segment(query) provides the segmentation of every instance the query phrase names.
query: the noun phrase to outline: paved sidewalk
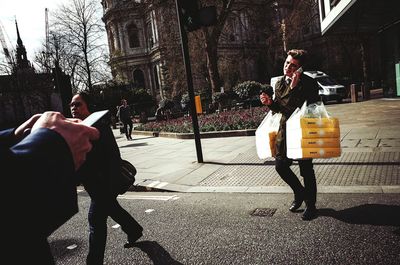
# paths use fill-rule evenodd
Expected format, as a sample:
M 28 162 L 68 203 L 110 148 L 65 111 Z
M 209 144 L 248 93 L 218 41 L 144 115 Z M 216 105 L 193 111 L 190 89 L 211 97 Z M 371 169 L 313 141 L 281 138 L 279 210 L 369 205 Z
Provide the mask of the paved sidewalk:
M 136 185 L 150 189 L 155 189 L 184 192 L 223 192 L 284 193 L 291 191 L 274 170 L 274 164 L 272 159 L 258 159 L 256 152 L 254 136 L 228 137 L 201 139 L 204 163 L 197 163 L 196 149 L 194 140 L 189 140 L 137 135 L 133 136 L 134 141 L 127 141 L 124 136 L 120 134 L 118 130 L 114 130 L 117 141 L 121 151 L 122 157 L 132 162 L 138 169 Z M 324 159 L 314 159 L 319 193 L 400 193 L 400 98 L 391 99 L 382 98 L 354 103 L 331 104 L 326 106 L 328 111 L 340 120 L 342 156 L 338 158 Z M 292 168 L 298 175 L 298 166 Z

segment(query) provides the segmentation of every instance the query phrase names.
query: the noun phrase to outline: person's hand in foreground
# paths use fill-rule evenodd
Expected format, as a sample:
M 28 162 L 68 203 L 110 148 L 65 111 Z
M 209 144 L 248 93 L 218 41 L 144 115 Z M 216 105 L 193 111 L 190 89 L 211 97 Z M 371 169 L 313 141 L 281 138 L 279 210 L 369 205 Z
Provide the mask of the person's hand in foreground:
M 29 134 L 31 129 L 35 123 L 41 116 L 43 114 L 36 114 L 19 126 L 14 132 L 16 139 L 20 140 L 22 138 L 27 134 Z
M 38 119 L 34 123 L 31 129 L 31 133 L 40 128 L 47 128 L 55 131 L 63 137 L 67 143 L 71 151 L 73 158 L 76 171 L 83 164 L 86 158 L 86 154 L 91 150 L 92 146 L 91 141 L 99 139 L 99 132 L 96 128 L 87 126 L 79 123 L 82 120 L 76 119 L 68 119 L 64 117 L 61 113 L 57 112 L 45 112 L 38 118 L 36 117 L 32 119 Z M 30 124 L 28 119 L 26 127 L 28 128 Z

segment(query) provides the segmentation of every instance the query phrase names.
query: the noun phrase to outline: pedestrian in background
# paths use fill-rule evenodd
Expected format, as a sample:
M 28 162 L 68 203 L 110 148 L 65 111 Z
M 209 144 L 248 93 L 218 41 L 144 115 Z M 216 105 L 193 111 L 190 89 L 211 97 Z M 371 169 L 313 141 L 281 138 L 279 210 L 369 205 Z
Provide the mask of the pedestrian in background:
M 109 216 L 120 225 L 123 231 L 127 234 L 128 240 L 124 247 L 131 247 L 142 235 L 143 228 L 126 210 L 121 207 L 117 200 L 118 194 L 113 187 L 116 175 L 121 171 L 121 158 L 119 149 L 107 119 L 102 119 L 94 125 L 100 132 L 100 137 L 97 141 L 93 142 L 93 149 L 87 156 L 87 160 L 78 172 L 80 180 L 91 199 L 88 215 L 89 225 L 89 252 L 86 259 L 87 264 L 103 264 L 107 235 L 107 220 Z M 91 101 L 89 95 L 85 93 L 79 93 L 73 96 L 70 105 L 72 116 L 75 118 L 84 119 L 91 114 L 90 105 Z
M 270 110 L 282 114 L 280 125 L 276 138 L 276 146 L 275 169 L 283 180 L 290 186 L 294 193 L 294 200 L 288 210 L 295 212 L 301 206 L 303 201 L 305 201 L 306 207 L 302 216 L 302 220 L 309 220 L 313 219 L 317 216 L 316 201 L 317 187 L 315 174 L 312 159 L 305 159 L 297 160 L 300 169 L 300 173 L 304 180 L 304 187 L 301 183 L 290 167 L 294 161 L 286 157 L 286 122 L 294 111 L 298 108 L 301 108 L 305 101 L 309 104 L 316 103 L 319 99 L 318 86 L 316 81 L 307 76 L 302 73 L 302 67 L 306 61 L 307 52 L 303 50 L 294 49 L 287 52 L 287 57 L 284 63 L 283 70 L 284 76 L 278 80 L 275 86 L 275 95 L 274 99 L 264 92 L 260 93 L 260 99 L 263 105 L 267 105 Z
M 133 128 L 132 117 L 131 111 L 126 99 L 122 99 L 121 101 L 121 105 L 118 107 L 117 116 L 119 119 L 123 124 L 124 130 L 127 140 L 132 140 L 132 138 L 131 136 Z
M 73 119 L 67 119 L 59 112 L 47 112 L 33 116 L 17 128 L 0 131 L 0 166 L 2 173 L 1 209 L 5 219 L 11 227 L 4 227 L 2 237 L 4 244 L 2 251 L 4 262 L 11 264 L 55 264 L 47 238 L 60 226 L 78 212 L 78 208 L 76 188 L 76 170 L 85 162 L 86 154 L 92 147 L 91 141 L 99 138 L 99 132 L 94 128 L 79 124 L 79 120 Z M 20 194 L 23 198 L 22 202 L 20 197 L 15 194 Z

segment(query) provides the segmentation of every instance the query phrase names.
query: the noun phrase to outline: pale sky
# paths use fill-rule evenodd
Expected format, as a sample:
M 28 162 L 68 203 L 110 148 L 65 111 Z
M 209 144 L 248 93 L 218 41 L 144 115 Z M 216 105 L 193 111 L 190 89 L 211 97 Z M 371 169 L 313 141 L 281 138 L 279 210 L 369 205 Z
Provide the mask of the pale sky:
M 32 63 L 34 56 L 34 52 L 40 50 L 42 42 L 45 40 L 45 7 L 49 10 L 48 16 L 50 21 L 52 9 L 54 12 L 60 4 L 65 3 L 72 0 L 0 0 L 0 22 L 3 26 L 3 33 L 5 36 L 5 40 L 9 49 L 15 49 L 17 37 L 15 23 L 15 19 L 17 20 L 20 36 L 27 51 L 27 57 Z M 2 47 L 1 46 L 0 53 L 0 59 L 2 62 L 5 58 Z M 99 7 L 101 11 L 101 5 L 99 0 Z
M 0 21 L 4 27 L 3 32 L 7 45 L 9 49 L 15 49 L 17 37 L 15 23 L 15 18 L 17 21 L 20 35 L 27 52 L 28 59 L 32 61 L 34 56 L 34 52 L 40 50 L 42 41 L 45 39 L 45 8 L 49 8 L 49 12 L 57 7 L 61 3 L 69 0 L 0 0 Z M 4 55 L 1 48 L 1 60 L 4 60 Z

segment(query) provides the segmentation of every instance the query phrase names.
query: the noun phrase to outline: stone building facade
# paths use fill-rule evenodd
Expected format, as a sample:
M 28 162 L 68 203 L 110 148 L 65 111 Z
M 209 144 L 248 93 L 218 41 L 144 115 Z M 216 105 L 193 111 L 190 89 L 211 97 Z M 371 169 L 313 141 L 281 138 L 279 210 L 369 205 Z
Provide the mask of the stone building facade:
M 174 0 L 160 1 L 120 0 L 102 0 L 104 13 L 103 18 L 107 32 L 110 55 L 110 64 L 114 80 L 126 83 L 131 83 L 135 86 L 145 88 L 158 101 L 171 96 L 167 89 L 185 91 L 186 83 L 178 78 L 185 75 L 178 71 L 183 65 L 175 4 Z M 218 44 L 218 59 L 220 74 L 225 91 L 240 81 L 250 80 L 263 81 L 269 80 L 265 74 L 267 62 L 265 57 L 260 56 L 266 49 L 266 45 L 263 24 L 253 19 L 255 11 L 269 21 L 267 14 L 261 12 L 263 1 L 257 0 L 247 0 L 245 1 L 236 1 L 232 12 L 226 22 Z M 200 53 L 201 43 L 196 43 L 196 33 L 190 33 L 189 39 L 194 87 L 197 91 L 205 89 L 209 86 L 206 73 L 205 55 Z M 172 95 L 179 93 L 175 90 Z
M 136 86 L 145 88 L 153 95 L 159 95 L 162 82 L 160 73 L 161 59 L 158 38 L 158 27 L 155 17 L 156 11 L 150 8 L 145 4 L 140 1 L 104 0 L 102 2 L 104 13 L 103 20 L 105 23 L 108 40 L 110 56 L 110 63 L 113 79 L 120 82 L 127 83 L 132 83 Z

